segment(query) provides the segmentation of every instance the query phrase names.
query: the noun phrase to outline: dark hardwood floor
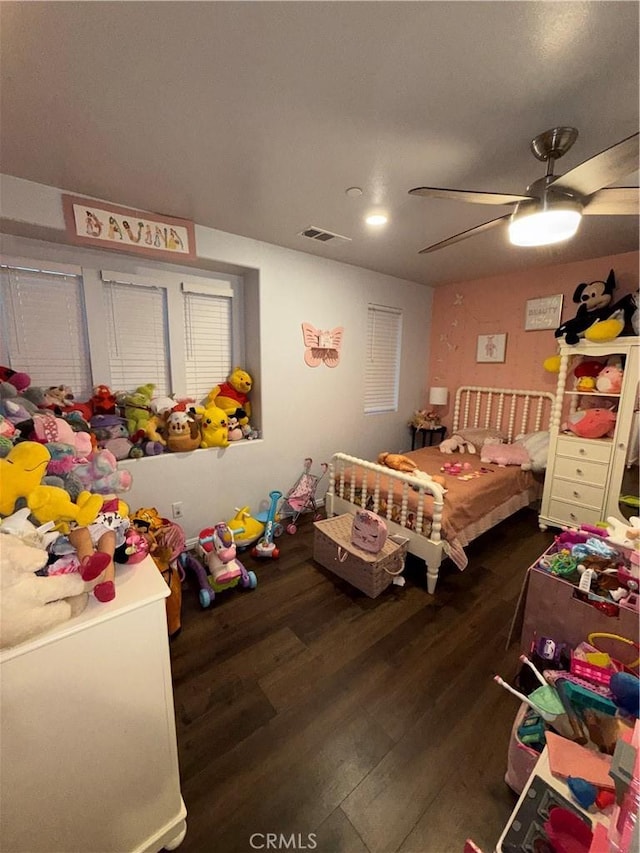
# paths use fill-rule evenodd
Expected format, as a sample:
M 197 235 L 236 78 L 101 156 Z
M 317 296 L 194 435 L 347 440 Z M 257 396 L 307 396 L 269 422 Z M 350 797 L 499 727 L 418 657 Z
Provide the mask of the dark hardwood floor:
M 201 610 L 195 590 L 184 583 L 182 629 L 171 645 L 182 790 L 188 813 L 182 853 L 266 850 L 266 832 L 286 836 L 278 849 L 314 849 L 322 853 L 460 853 L 468 835 L 490 853 L 517 798 L 503 782 L 510 729 L 518 702 L 491 681 L 496 671 L 510 680 L 517 670 L 518 646 L 504 647 L 525 569 L 550 543 L 553 534 L 539 532 L 534 511 L 523 510 L 469 546 L 470 565 L 462 574 L 448 562 L 443 567 L 435 596 L 428 595 L 421 565 L 409 557 L 404 588 L 393 586 L 373 601 L 312 561 L 313 524 L 306 518 L 294 536 L 283 535 L 279 561 L 260 561 L 243 552 L 239 557 L 259 575 L 256 591 L 234 589 L 220 595 L 209 610 Z

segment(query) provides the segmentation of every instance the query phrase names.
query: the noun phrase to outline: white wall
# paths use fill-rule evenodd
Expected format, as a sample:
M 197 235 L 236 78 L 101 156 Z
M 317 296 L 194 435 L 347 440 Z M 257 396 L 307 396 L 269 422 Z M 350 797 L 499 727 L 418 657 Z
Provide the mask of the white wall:
M 250 332 L 247 342 L 247 370 L 260 363 L 254 395 L 260 411 L 261 440 L 232 444 L 229 448 L 127 461 L 126 466 L 133 474 L 134 486 L 125 498 L 133 508 L 152 505 L 169 518 L 172 501 L 183 501 L 184 515 L 182 523 L 189 538 L 202 528 L 232 516 L 234 508 L 247 503 L 255 513 L 273 488 L 286 492 L 301 472 L 304 458 L 311 455 L 315 467 L 339 450 L 372 459 L 382 450 L 407 451 L 409 435 L 406 423 L 415 408 L 425 405 L 432 288 L 196 225 L 196 252 L 207 269 L 245 268 L 247 284 L 247 321 Z M 367 306 L 368 302 L 399 307 L 403 312 L 403 339 L 399 410 L 396 414 L 363 415 L 363 378 L 365 365 Z M 0 175 L 0 199 L 7 232 L 18 230 L 16 223 L 50 229 L 61 239 L 64 228 L 60 190 Z M 320 328 L 345 327 L 341 362 L 335 369 L 305 366 L 301 324 L 304 320 Z M 42 244 L 3 233 L 2 248 L 6 254 L 28 255 L 30 251 L 51 259 L 78 257 L 83 250 Z M 110 255 L 112 267 L 119 255 L 115 251 Z

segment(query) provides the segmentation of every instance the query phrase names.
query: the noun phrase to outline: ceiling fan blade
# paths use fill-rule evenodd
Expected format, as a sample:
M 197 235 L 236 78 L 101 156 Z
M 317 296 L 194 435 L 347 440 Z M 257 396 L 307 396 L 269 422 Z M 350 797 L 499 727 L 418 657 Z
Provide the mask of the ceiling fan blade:
M 521 201 L 531 200 L 531 196 L 484 192 L 469 190 L 462 190 L 428 187 L 418 187 L 409 190 L 409 194 L 418 196 L 429 197 L 442 198 L 472 203 L 490 205 L 502 205 L 515 204 Z
M 583 196 L 588 196 L 638 170 L 639 146 L 639 134 L 637 133 L 608 148 L 562 175 L 551 182 L 551 186 L 564 188 L 574 191 Z
M 588 215 L 640 215 L 640 187 L 615 187 L 601 189 L 588 201 L 583 209 L 583 214 Z
M 423 254 L 432 252 L 454 244 L 483 232 L 489 230 L 510 219 L 512 214 L 510 214 L 488 221 L 437 243 L 420 250 L 419 254 Z

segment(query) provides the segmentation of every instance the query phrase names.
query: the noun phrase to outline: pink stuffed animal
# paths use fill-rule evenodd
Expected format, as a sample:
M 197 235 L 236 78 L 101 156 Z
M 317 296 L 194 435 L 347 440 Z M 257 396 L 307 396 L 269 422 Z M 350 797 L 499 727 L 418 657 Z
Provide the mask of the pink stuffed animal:
M 531 458 L 528 452 L 524 446 L 520 444 L 486 444 L 482 446 L 481 455 L 481 463 L 494 463 L 501 467 L 513 465 L 518 465 L 523 469 L 528 471 L 531 467 Z
M 89 433 L 81 431 L 75 432 L 71 427 L 68 422 L 44 411 L 33 415 L 34 440 L 43 444 L 58 442 L 72 446 L 75 450 L 77 456 L 86 456 L 93 450 Z
M 587 438 L 600 438 L 606 436 L 612 436 L 615 429 L 616 417 L 616 413 L 609 409 L 597 408 L 593 408 L 588 410 L 579 410 L 569 416 L 569 420 L 562 425 L 561 429 L 566 432 L 569 431 L 580 437 Z
M 603 368 L 596 378 L 596 388 L 598 392 L 605 394 L 616 394 L 620 393 L 622 384 L 623 372 L 621 368 L 617 366 L 611 365 Z

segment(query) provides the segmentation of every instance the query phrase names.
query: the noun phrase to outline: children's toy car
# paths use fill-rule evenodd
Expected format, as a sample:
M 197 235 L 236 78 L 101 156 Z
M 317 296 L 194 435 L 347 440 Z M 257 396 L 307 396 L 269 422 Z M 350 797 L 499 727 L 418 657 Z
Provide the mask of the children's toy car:
M 254 589 L 257 585 L 257 578 L 254 572 L 246 569 L 236 557 L 236 548 L 233 531 L 225 522 L 220 522 L 212 528 L 206 528 L 200 532 L 196 549 L 197 557 L 185 552 L 181 555 L 180 564 L 185 571 L 189 571 L 196 577 L 199 588 L 199 600 L 202 607 L 209 607 L 217 593 L 239 585 L 245 588 Z

